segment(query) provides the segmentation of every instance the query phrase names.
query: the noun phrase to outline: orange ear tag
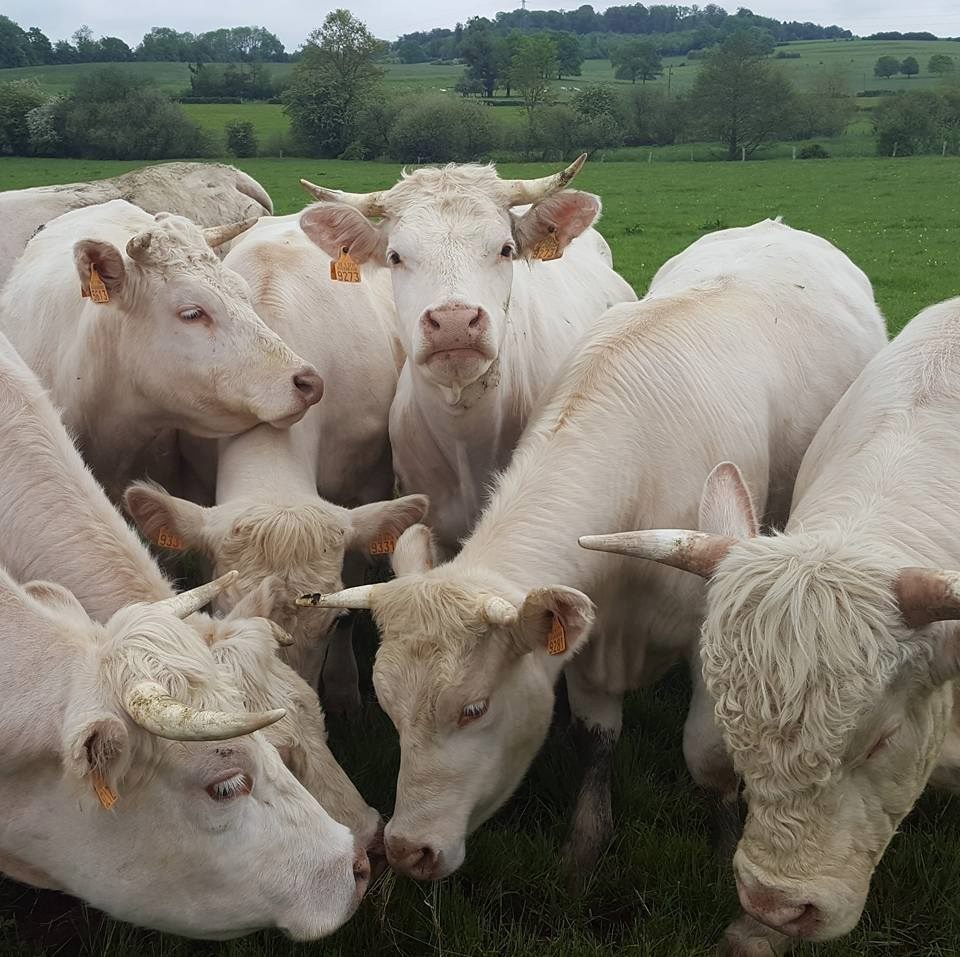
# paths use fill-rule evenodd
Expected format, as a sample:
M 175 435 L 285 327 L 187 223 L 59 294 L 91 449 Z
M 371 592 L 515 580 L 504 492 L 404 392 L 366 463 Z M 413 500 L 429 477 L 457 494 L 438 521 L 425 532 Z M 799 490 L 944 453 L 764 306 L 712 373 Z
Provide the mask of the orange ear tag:
M 99 304 L 104 304 L 109 303 L 110 297 L 107 288 L 100 276 L 95 267 L 91 266 L 90 270 L 89 289 L 89 297 L 95 302 Z
M 102 807 L 108 810 L 114 806 L 118 799 L 118 794 L 107 783 L 99 771 L 93 771 L 91 776 L 95 793 Z
M 548 235 L 535 245 L 533 252 L 533 257 L 541 261 L 551 261 L 561 258 L 562 254 L 559 239 L 556 233 L 556 227 L 550 226 Z
M 556 655 L 563 654 L 567 649 L 567 645 L 564 625 L 559 617 L 555 615 L 553 617 L 553 623 L 547 639 L 547 650 L 550 655 Z
M 396 546 L 396 538 L 392 535 L 388 533 L 383 533 L 371 542 L 369 548 L 370 554 L 374 556 L 383 556 L 393 554 Z
M 330 276 L 332 280 L 351 283 L 358 283 L 362 280 L 358 264 L 349 254 L 348 247 L 343 246 L 338 258 L 330 263 Z
M 178 535 L 170 531 L 163 525 L 159 530 L 155 538 L 154 545 L 168 549 L 178 551 L 183 551 L 186 547 L 185 541 Z

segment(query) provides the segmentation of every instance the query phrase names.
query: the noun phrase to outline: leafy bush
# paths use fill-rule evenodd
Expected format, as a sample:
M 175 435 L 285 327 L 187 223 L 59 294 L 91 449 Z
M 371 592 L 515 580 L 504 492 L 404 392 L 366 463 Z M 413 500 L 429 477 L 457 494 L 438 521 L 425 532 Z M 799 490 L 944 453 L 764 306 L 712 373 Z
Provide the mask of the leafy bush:
M 813 159 L 825 159 L 830 157 L 830 154 L 822 145 L 814 143 L 815 144 L 809 144 L 801 148 L 797 153 L 797 157 L 802 160 Z
M 956 150 L 960 141 L 960 92 L 937 93 L 926 89 L 887 98 L 874 112 L 874 124 L 877 135 L 877 151 L 881 156 L 940 153 L 945 142 L 951 151 Z
M 44 104 L 46 98 L 37 85 L 31 81 L 21 80 L 0 84 L 0 153 L 11 153 L 17 155 L 25 155 L 31 152 L 31 142 L 28 118 L 30 113 Z
M 497 147 L 497 129 L 486 107 L 478 103 L 439 94 L 408 100 L 396 116 L 388 136 L 389 156 L 402 161 L 425 162 L 471 161 L 486 156 Z
M 256 156 L 258 151 L 258 141 L 253 122 L 235 119 L 229 122 L 225 127 L 227 148 L 235 156 L 240 158 Z
M 29 112 L 26 117 L 31 154 L 41 156 L 54 156 L 59 153 L 62 143 L 62 136 L 58 124 L 58 115 L 62 102 L 62 97 L 54 97 Z

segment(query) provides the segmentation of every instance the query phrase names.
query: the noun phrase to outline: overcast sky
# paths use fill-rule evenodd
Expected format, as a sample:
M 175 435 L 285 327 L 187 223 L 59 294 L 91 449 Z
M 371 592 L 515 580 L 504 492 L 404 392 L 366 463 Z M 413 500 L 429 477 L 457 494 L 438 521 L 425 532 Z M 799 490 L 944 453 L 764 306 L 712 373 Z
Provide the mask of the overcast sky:
M 237 0 L 223 5 L 192 0 L 142 0 L 115 5 L 90 0 L 4 0 L 2 12 L 26 28 L 37 25 L 54 40 L 68 37 L 82 22 L 89 25 L 96 36 L 117 35 L 133 46 L 151 26 L 170 26 L 181 31 L 201 32 L 225 26 L 260 24 L 278 35 L 289 51 L 295 49 L 333 6 L 344 5 L 367 23 L 376 36 L 391 40 L 403 33 L 436 27 L 449 27 L 474 15 L 493 16 L 497 11 L 516 8 L 520 2 L 488 0 L 420 0 L 414 3 L 385 3 L 381 0 L 351 0 L 328 7 L 297 0 L 275 0 L 265 5 L 257 0 Z M 732 12 L 740 5 L 747 5 L 756 13 L 782 19 L 839 24 L 862 36 L 881 30 L 926 30 L 942 36 L 960 36 L 960 2 L 956 0 L 914 0 L 907 4 L 886 0 L 770 0 L 753 4 L 744 1 L 720 4 Z M 575 9 L 584 1 L 558 2 L 554 0 L 528 0 L 529 9 Z M 610 4 L 597 2 L 594 9 L 603 10 Z

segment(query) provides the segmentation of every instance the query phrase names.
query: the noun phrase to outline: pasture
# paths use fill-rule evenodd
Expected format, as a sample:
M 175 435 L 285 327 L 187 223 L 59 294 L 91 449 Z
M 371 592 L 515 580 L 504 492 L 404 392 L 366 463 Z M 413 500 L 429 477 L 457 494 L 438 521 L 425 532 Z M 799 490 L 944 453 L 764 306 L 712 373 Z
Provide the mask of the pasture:
M 304 946 L 265 934 L 225 944 L 203 944 L 136 930 L 14 885 L 0 885 L 0 953 L 11 957 L 48 953 L 159 957 L 427 957 L 607 957 L 687 957 L 708 954 L 737 907 L 730 866 L 712 852 L 707 831 L 709 801 L 693 791 L 679 751 L 687 681 L 677 672 L 661 685 L 628 699 L 614 779 L 615 838 L 583 899 L 570 899 L 563 886 L 558 855 L 579 778 L 572 743 L 559 725 L 513 800 L 469 841 L 467 863 L 455 876 L 429 887 L 388 874 L 373 887 L 354 920 L 328 941 Z M 868 273 L 893 333 L 925 305 L 960 293 L 958 161 L 950 158 L 716 164 L 588 163 L 576 186 L 600 194 L 605 204 L 601 230 L 612 246 L 617 268 L 642 294 L 658 266 L 705 232 L 781 214 L 791 225 L 816 232 L 835 242 Z M 799 948 L 796 954 L 821 957 L 957 954 L 960 937 L 960 810 L 955 801 L 928 792 L 880 864 L 864 920 L 849 937 L 827 946 Z M 390 810 L 398 760 L 395 732 L 372 698 L 368 665 L 376 637 L 365 635 L 367 710 L 358 722 L 329 721 L 332 747 L 367 799 L 386 814 Z M 265 184 L 281 213 L 296 211 L 307 203 L 297 177 L 358 191 L 387 186 L 397 178 L 397 165 L 262 159 L 236 163 Z M 7 189 L 115 175 L 139 164 L 0 159 L 0 187 Z M 503 175 L 537 176 L 550 168 L 504 166 Z

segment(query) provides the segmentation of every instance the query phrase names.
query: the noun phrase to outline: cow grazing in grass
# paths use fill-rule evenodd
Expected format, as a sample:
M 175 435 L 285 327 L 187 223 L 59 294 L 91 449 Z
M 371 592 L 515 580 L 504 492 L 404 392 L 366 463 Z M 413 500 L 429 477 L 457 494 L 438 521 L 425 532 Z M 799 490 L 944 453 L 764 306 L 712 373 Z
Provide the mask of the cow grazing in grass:
M 696 659 L 696 639 L 703 616 L 703 584 L 695 576 L 579 549 L 578 534 L 655 524 L 687 524 L 695 519 L 705 477 L 718 459 L 735 453 L 743 463 L 761 515 L 775 520 L 785 513 L 803 452 L 826 414 L 885 339 L 884 325 L 865 275 L 826 240 L 769 221 L 704 237 L 660 269 L 645 300 L 612 308 L 574 350 L 525 434 L 476 528 L 455 560 L 431 569 L 430 535 L 422 525 L 410 530 L 397 542 L 394 582 L 304 599 L 328 607 L 371 607 L 382 636 L 373 674 L 379 699 L 399 731 L 401 754 L 395 813 L 386 830 L 388 856 L 394 867 L 420 878 L 440 878 L 464 860 L 466 836 L 508 799 L 544 739 L 552 713 L 554 683 L 564 670 L 572 709 L 588 740 L 589 764 L 576 808 L 569 853 L 578 874 L 587 875 L 611 830 L 610 768 L 625 692 L 654 680 L 679 658 Z M 695 666 L 695 689 L 683 740 L 687 762 L 696 780 L 736 800 L 736 781 Z
M 860 919 L 874 869 L 899 825 L 928 782 L 960 791 L 960 738 L 954 681 L 960 676 L 960 571 L 960 545 L 960 434 L 960 298 L 926 309 L 868 365 L 822 426 L 803 460 L 786 534 L 762 538 L 749 506 L 753 484 L 727 464 L 728 481 L 706 485 L 699 532 L 630 532 L 599 544 L 696 572 L 710 578 L 701 652 L 705 679 L 727 747 L 744 782 L 749 814 L 734 861 L 739 896 L 748 914 L 727 931 L 727 952 L 739 955 L 785 951 L 793 939 L 827 940 L 849 932 Z
M 390 270 L 398 319 L 397 331 L 407 357 L 390 415 L 390 436 L 401 489 L 430 495 L 432 525 L 445 552 L 452 553 L 474 524 L 495 474 L 507 464 L 531 410 L 574 342 L 610 305 L 637 298 L 627 283 L 613 271 L 609 246 L 591 226 L 601 213 L 598 196 L 565 188 L 583 165 L 583 156 L 562 173 L 536 180 L 502 180 L 492 167 L 454 166 L 413 171 L 389 190 L 368 194 L 351 194 L 305 184 L 320 202 L 301 214 L 303 230 L 332 257 L 346 248 L 364 276 L 386 265 Z
M 321 396 L 323 384 L 315 369 L 297 356 L 254 314 L 245 283 L 221 263 L 208 245 L 237 234 L 245 225 L 201 230 L 185 218 L 162 214 L 154 217 L 120 200 L 68 213 L 51 223 L 31 241 L 0 294 L 0 327 L 47 388 L 98 477 L 115 498 L 143 468 L 142 456 L 164 430 L 183 429 L 196 435 L 217 437 L 237 433 L 264 421 L 282 429 L 298 421 Z
M 5 226 L 0 238 L 0 288 L 32 236 L 47 223 L 69 211 L 118 199 L 126 200 L 149 213 L 167 212 L 188 217 L 199 225 L 213 227 L 225 222 L 243 221 L 273 213 L 272 201 L 262 186 L 244 172 L 224 164 L 171 163 L 140 168 L 119 176 L 87 183 L 63 184 L 0 192 L 0 216 Z M 229 245 L 220 248 L 225 253 Z
M 17 580 L 46 579 L 70 589 L 92 619 L 105 623 L 130 603 L 150 604 L 170 599 L 175 592 L 138 537 L 119 516 L 78 455 L 39 382 L 0 335 L 0 513 L 0 562 Z M 360 847 L 375 849 L 379 842 L 379 815 L 363 800 L 328 750 L 323 716 L 314 691 L 275 655 L 277 629 L 264 618 L 271 615 L 277 586 L 269 580 L 250 590 L 224 620 L 196 614 L 189 618 L 190 629 L 210 649 L 248 706 L 256 711 L 284 707 L 287 716 L 265 732 L 303 784 L 335 819 L 351 828 Z M 236 585 L 234 571 L 216 594 Z

